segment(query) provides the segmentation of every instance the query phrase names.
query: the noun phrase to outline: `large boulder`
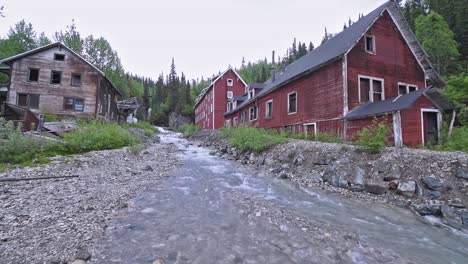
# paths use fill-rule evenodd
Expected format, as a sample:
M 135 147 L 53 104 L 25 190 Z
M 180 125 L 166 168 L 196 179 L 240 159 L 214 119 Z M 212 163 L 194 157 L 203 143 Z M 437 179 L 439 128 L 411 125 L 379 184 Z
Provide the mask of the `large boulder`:
M 408 181 L 410 182 L 400 182 L 398 185 L 396 192 L 401 195 L 408 197 L 412 197 L 415 195 L 416 187 L 416 182 L 412 181 Z
M 388 183 L 387 183 L 383 181 L 369 181 L 371 182 L 367 182 L 364 186 L 364 189 L 366 192 L 378 195 L 381 195 L 385 193 L 388 189 L 389 188 Z
M 418 205 L 417 205 L 413 208 L 421 215 L 431 215 L 440 216 L 441 214 L 441 208 L 440 204 L 420 204 Z
M 460 166 L 456 168 L 455 176 L 459 178 L 466 179 L 468 180 L 468 168 L 465 168 Z
M 433 176 L 427 176 L 422 178 L 422 181 L 427 188 L 434 191 L 439 191 L 441 192 L 446 191 L 451 189 L 449 185 L 445 182 L 440 180 Z

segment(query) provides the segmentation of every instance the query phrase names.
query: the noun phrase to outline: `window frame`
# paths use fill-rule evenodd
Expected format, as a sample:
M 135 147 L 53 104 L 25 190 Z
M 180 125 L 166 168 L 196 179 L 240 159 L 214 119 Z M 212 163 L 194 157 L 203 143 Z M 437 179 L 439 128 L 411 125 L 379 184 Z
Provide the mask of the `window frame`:
M 255 89 L 250 89 L 248 92 L 248 99 L 250 99 L 254 97 L 255 97 Z
M 28 68 L 28 74 L 27 81 L 30 82 L 39 82 L 40 73 L 40 69 L 38 68 Z M 31 78 L 31 70 L 37 70 L 37 80 L 33 80 L 29 79 Z
M 258 119 L 258 107 L 256 106 L 252 106 L 254 107 L 250 107 L 249 110 L 249 120 L 250 122 L 254 121 Z M 252 113 L 254 114 L 255 118 L 253 120 L 252 117 Z M 252 111 L 253 109 L 253 112 Z
M 233 97 L 233 91 L 227 91 L 227 94 L 226 95 L 228 99 L 232 99 Z
M 405 86 L 406 90 L 405 89 L 406 94 L 410 93 L 409 89 L 411 88 L 409 87 L 413 87 L 416 88 L 415 91 L 419 90 L 419 87 L 416 85 L 407 83 L 399 82 L 398 83 L 398 96 L 402 95 L 404 94 L 400 94 L 400 86 Z
M 234 83 L 233 79 L 227 79 L 227 86 L 232 87 Z
M 29 109 L 39 109 L 40 107 L 40 94 L 21 93 L 17 93 L 16 104 L 17 105 L 23 107 L 25 107 Z M 38 98 L 37 102 L 37 106 L 31 106 L 31 96 L 37 96 Z M 20 96 L 26 96 L 26 105 L 20 105 L 19 102 Z
M 234 117 L 233 120 L 233 127 L 238 127 L 239 123 L 238 121 L 238 117 Z
M 50 84 L 59 85 L 62 83 L 63 72 L 61 71 L 59 71 L 51 70 L 50 83 Z M 60 79 L 58 83 L 53 82 L 53 77 L 54 73 L 60 73 Z
M 63 53 L 54 53 L 54 60 L 57 61 L 65 61 L 65 59 L 66 55 Z M 63 59 L 58 59 L 58 56 L 61 56 L 59 57 L 63 56 Z
M 383 78 L 374 77 L 362 75 L 358 75 L 358 93 L 359 103 L 368 103 L 366 102 L 362 102 L 361 99 L 361 78 L 368 79 L 369 79 L 370 83 L 369 97 L 369 101 L 367 102 L 374 102 L 373 94 L 374 96 L 373 87 L 373 81 L 381 81 L 382 85 L 381 101 L 384 101 L 385 99 L 385 82 Z
M 78 73 L 72 73 L 71 75 L 70 86 L 75 87 L 81 87 L 82 85 L 82 74 Z M 79 85 L 75 85 L 73 84 L 73 80 L 74 76 L 79 76 L 80 81 Z
M 66 111 L 83 112 L 84 112 L 85 106 L 85 100 L 84 98 L 72 97 L 63 97 L 63 110 Z M 73 101 L 73 109 L 67 109 L 65 106 L 67 105 L 66 102 L 67 99 L 72 99 Z M 76 110 L 76 102 L 77 100 L 81 100 L 83 105 L 82 110 Z
M 226 105 L 226 109 L 227 111 L 225 112 L 229 112 L 233 110 L 232 106 L 232 102 L 228 101 Z
M 365 41 L 365 49 L 366 53 L 374 55 L 376 55 L 376 46 L 375 35 L 366 34 L 364 39 Z M 368 38 L 371 38 L 372 40 L 372 50 L 369 50 L 368 43 Z
M 297 114 L 298 110 L 298 100 L 297 91 L 294 91 L 287 94 L 287 111 L 288 115 Z M 291 110 L 290 107 L 290 96 L 292 95 L 295 94 L 295 111 L 293 112 L 289 111 Z
M 273 115 L 273 99 L 266 101 L 265 104 L 265 119 L 271 119 Z M 270 110 L 270 111 L 267 110 L 270 108 Z M 269 108 L 269 105 L 270 103 L 270 107 Z M 269 114 L 271 115 L 268 115 Z

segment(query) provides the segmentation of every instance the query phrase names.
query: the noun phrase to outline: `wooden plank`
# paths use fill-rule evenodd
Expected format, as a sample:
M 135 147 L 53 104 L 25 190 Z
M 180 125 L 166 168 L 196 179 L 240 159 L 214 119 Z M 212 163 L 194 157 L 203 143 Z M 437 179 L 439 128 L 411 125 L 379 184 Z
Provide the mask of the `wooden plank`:
M 64 176 L 46 177 L 39 177 L 21 178 L 8 178 L 0 179 L 0 182 L 13 182 L 22 181 L 39 180 L 43 180 L 60 179 L 64 179 L 77 178 L 80 176 L 74 175 L 72 176 Z

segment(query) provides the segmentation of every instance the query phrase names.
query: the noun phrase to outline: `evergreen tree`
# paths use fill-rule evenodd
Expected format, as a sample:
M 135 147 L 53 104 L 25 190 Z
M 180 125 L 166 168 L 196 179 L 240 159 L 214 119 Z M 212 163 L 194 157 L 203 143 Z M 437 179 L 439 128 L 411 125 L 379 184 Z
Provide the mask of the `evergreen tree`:
M 314 50 L 315 48 L 312 42 L 313 41 L 310 41 L 309 46 L 309 52 Z
M 42 32 L 39 37 L 37 42 L 38 46 L 44 46 L 52 43 L 52 41 L 46 36 L 44 32 Z

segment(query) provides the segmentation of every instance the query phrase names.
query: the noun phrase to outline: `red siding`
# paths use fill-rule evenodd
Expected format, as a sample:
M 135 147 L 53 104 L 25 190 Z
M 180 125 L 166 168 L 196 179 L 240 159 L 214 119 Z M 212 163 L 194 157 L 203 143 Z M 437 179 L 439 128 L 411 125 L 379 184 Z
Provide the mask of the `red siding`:
M 426 97 L 422 96 L 411 106 L 411 108 L 401 111 L 402 132 L 403 142 L 404 145 L 411 146 L 422 145 L 421 115 L 421 109 L 424 108 L 432 109 L 436 109 L 432 103 Z
M 421 88 L 425 88 L 425 75 L 417 61 L 387 11 L 382 15 L 369 30 L 366 34 L 375 36 L 376 55 L 370 54 L 365 51 L 365 38 L 363 37 L 356 46 L 352 49 L 348 55 L 348 106 L 350 111 L 359 105 L 358 88 L 358 75 L 362 75 L 384 79 L 384 84 L 385 98 L 390 98 L 398 95 L 398 82 L 413 84 Z
M 349 120 L 347 125 L 348 125 L 347 133 L 348 133 L 350 139 L 355 140 L 359 138 L 358 134 L 360 130 L 366 127 L 370 127 L 374 121 L 374 117 L 369 117 L 365 118 L 356 120 Z M 380 124 L 380 122 L 384 123 L 389 130 L 389 133 L 387 141 L 390 145 L 394 143 L 394 139 L 393 118 L 392 113 L 391 113 L 377 117 L 377 120 Z

